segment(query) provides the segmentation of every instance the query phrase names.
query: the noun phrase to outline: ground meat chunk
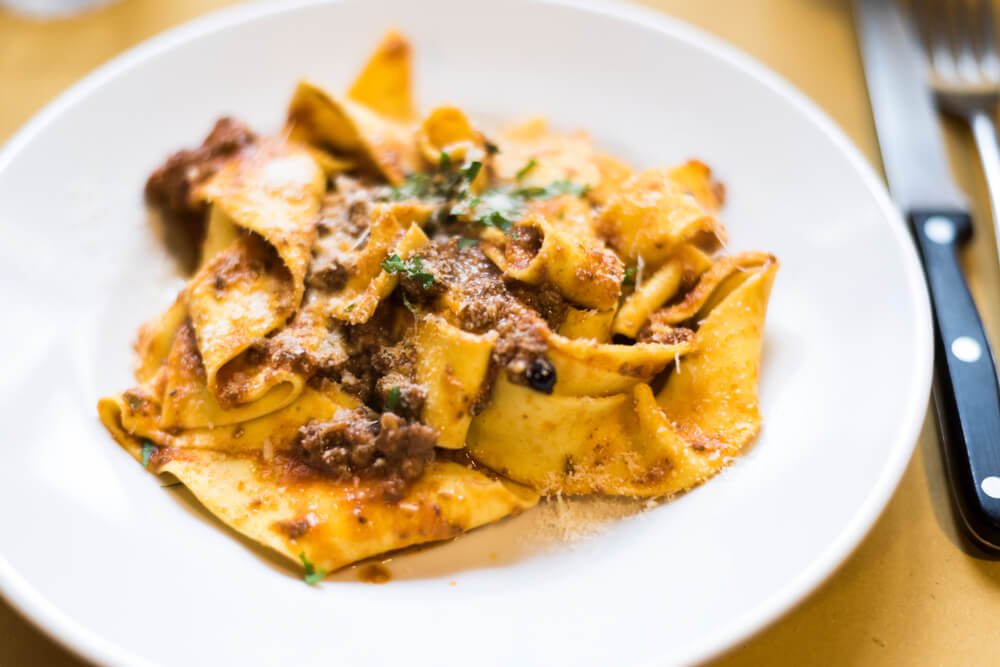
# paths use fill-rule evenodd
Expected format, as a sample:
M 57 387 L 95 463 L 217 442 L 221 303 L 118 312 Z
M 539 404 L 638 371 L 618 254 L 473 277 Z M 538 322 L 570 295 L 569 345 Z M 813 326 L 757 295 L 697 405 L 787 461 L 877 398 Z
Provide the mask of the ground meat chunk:
M 401 283 L 407 299 L 414 303 L 427 303 L 447 294 L 447 307 L 453 310 L 455 324 L 465 330 L 476 333 L 486 332 L 495 326 L 505 312 L 505 307 L 512 299 L 505 286 L 501 273 L 478 246 L 462 247 L 456 237 L 435 240 L 420 249 L 421 261 L 426 271 L 434 275 L 434 284 L 426 290 L 417 281 Z
M 338 178 L 337 183 L 345 188 L 344 192 L 338 191 L 325 196 L 317 225 L 319 236 L 312 249 L 312 260 L 306 281 L 309 286 L 320 290 L 335 291 L 341 288 L 356 269 L 355 250 L 363 247 L 370 227 L 371 203 L 363 197 L 364 190 L 357 190 L 356 182 Z
M 464 330 L 479 333 L 496 330 L 499 335 L 492 354 L 490 371 L 476 406 L 480 407 L 487 400 L 498 368 L 505 369 L 509 380 L 550 394 L 556 381 L 554 368 L 545 356 L 547 350 L 546 327 L 556 328 L 565 315 L 568 305 L 561 295 L 553 287 L 506 283 L 501 273 L 478 246 L 462 247 L 456 238 L 435 240 L 420 249 L 424 265 L 434 276 L 444 302 L 439 303 L 452 311 L 452 321 Z M 408 290 L 402 282 L 405 295 L 412 300 L 419 296 L 420 285 Z
M 676 327 L 659 320 L 654 312 L 654 314 L 638 333 L 637 342 L 646 343 L 654 343 L 668 345 L 673 345 L 691 340 L 694 336 L 694 332 L 690 329 L 683 327 Z
M 377 381 L 375 392 L 378 402 L 384 411 L 391 412 L 409 419 L 418 420 L 421 416 L 426 398 L 426 389 L 401 373 L 394 372 L 384 376 Z
M 409 484 L 419 478 L 434 458 L 435 431 L 426 425 L 408 421 L 393 413 L 385 413 L 378 417 L 371 409 L 359 408 L 354 410 L 339 410 L 330 421 L 314 421 L 300 428 L 296 441 L 296 454 L 308 465 L 342 481 L 355 479 L 378 480 L 383 497 L 391 502 L 402 498 Z
M 505 257 L 508 264 L 516 269 L 523 269 L 527 267 L 541 249 L 543 239 L 540 231 L 535 226 L 517 225 L 511 232 L 505 250 Z
M 194 197 L 196 189 L 218 171 L 225 161 L 256 141 L 256 135 L 242 123 L 229 117 L 222 117 L 215 125 L 199 148 L 180 151 L 170 156 L 167 161 L 150 175 L 145 187 L 146 200 L 160 209 L 168 223 L 183 227 L 193 242 L 199 241 L 204 232 L 206 206 Z
M 305 283 L 310 287 L 325 291 L 337 291 L 345 285 L 349 276 L 348 264 L 342 258 L 331 253 L 317 256 L 313 260 Z
M 510 287 L 510 291 L 517 299 L 540 315 L 553 330 L 557 330 L 564 320 L 569 306 L 568 302 L 556 288 L 547 282 L 540 285 L 531 285 L 515 284 Z
M 371 404 L 376 381 L 388 371 L 388 363 L 384 358 L 387 350 L 393 346 L 394 342 L 390 336 L 391 324 L 389 317 L 392 312 L 381 306 L 367 322 L 357 325 L 348 325 L 344 327 L 345 349 L 348 355 L 348 360 L 339 373 L 331 375 L 330 379 L 340 382 L 344 389 L 366 404 Z

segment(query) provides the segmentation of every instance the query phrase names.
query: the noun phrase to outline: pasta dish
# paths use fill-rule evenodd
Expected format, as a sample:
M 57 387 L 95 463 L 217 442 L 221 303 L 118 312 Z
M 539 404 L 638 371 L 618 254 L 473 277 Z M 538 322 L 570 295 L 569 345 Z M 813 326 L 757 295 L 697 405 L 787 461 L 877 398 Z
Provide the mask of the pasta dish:
M 729 462 L 761 429 L 757 390 L 766 303 L 779 262 L 767 252 L 722 253 L 727 234 L 718 217 L 725 190 L 701 161 L 640 171 L 597 149 L 586 134 L 556 132 L 538 118 L 487 134 L 456 106 L 444 105 L 418 116 L 411 91 L 411 48 L 401 34 L 385 36 L 344 96 L 334 96 L 309 81 L 296 85 L 281 133 L 263 137 L 233 118 L 221 118 L 200 146 L 173 154 L 147 181 L 146 198 L 199 252 L 199 264 L 172 305 L 138 331 L 135 387 L 99 401 L 99 417 L 116 441 L 150 472 L 173 474 L 209 511 L 234 529 L 301 565 L 310 584 L 347 564 L 412 545 L 438 541 L 523 511 L 549 495 L 596 495 L 665 498 L 701 484 Z

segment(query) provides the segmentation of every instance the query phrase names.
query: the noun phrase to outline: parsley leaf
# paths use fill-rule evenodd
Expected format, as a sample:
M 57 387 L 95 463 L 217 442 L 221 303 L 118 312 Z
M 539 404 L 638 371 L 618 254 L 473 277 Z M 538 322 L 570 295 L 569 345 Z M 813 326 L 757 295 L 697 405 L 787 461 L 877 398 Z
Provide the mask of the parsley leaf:
M 426 270 L 420 258 L 416 257 L 403 261 L 398 254 L 392 254 L 384 259 L 381 265 L 384 271 L 392 275 L 400 273 L 413 280 L 419 283 L 424 289 L 428 289 L 434 281 L 434 275 Z
M 470 238 L 461 238 L 458 242 L 458 246 L 463 249 L 473 247 L 478 245 L 478 240 Z
M 405 270 L 405 263 L 398 254 L 392 254 L 384 259 L 381 264 L 383 270 L 390 274 L 395 274 Z
M 500 152 L 499 147 L 495 144 L 489 141 L 485 141 L 485 147 L 486 153 L 490 155 L 494 155 Z
M 353 310 L 356 305 L 356 302 L 351 302 L 344 307 L 344 313 L 349 312 Z
M 390 411 L 395 409 L 401 400 L 401 391 L 399 387 L 393 387 L 387 392 L 386 407 Z
M 532 171 L 536 167 L 538 163 L 533 156 L 523 167 L 516 172 L 516 180 L 520 181 Z
M 487 227 L 494 227 L 506 231 L 512 227 L 513 222 L 502 213 L 494 209 L 476 221 Z
M 515 194 L 525 199 L 550 199 L 562 195 L 570 194 L 576 196 L 584 196 L 590 187 L 585 184 L 581 184 L 573 182 L 567 179 L 561 179 L 552 182 L 543 187 L 536 186 L 520 188 L 514 191 Z
M 637 270 L 637 266 L 630 266 L 625 269 L 624 276 L 622 281 L 622 285 L 634 285 L 636 281 Z
M 459 216 L 467 221 L 507 231 L 520 219 L 528 202 L 534 199 L 548 199 L 565 194 L 580 196 L 587 191 L 587 186 L 566 180 L 557 180 L 544 187 L 537 186 L 514 188 L 501 186 L 489 189 L 477 196 L 469 196 L 464 192 L 450 210 L 450 215 Z
M 141 442 L 141 463 L 144 468 L 148 468 L 151 458 L 157 452 L 157 446 L 148 439 L 143 439 Z
M 566 179 L 561 179 L 551 183 L 545 188 L 546 192 L 545 198 L 550 198 L 561 195 L 568 194 L 580 197 L 585 195 L 589 189 L 587 184 L 575 183 Z
M 415 172 L 406 175 L 403 185 L 391 188 L 389 195 L 389 199 L 393 201 L 401 201 L 411 199 L 421 199 L 429 197 L 433 194 L 433 181 L 429 175 L 421 172 Z
M 312 562 L 308 558 L 304 552 L 300 552 L 299 556 L 304 568 L 304 579 L 307 584 L 314 586 L 318 584 L 327 575 L 326 571 L 321 568 L 316 568 Z
M 461 172 L 462 176 L 470 183 L 477 177 L 483 165 L 480 161 L 474 160 L 462 167 Z
M 442 171 L 450 171 L 452 167 L 452 162 L 451 155 L 446 151 L 441 151 L 439 158 L 439 169 Z

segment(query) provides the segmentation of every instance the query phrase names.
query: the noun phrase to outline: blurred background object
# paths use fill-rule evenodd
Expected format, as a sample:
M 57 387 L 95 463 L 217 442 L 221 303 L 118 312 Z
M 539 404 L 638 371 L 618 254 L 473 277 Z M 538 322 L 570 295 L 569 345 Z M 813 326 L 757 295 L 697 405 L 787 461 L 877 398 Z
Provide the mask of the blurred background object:
M 72 15 L 116 0 L 0 0 L 0 8 L 8 9 L 14 12 L 37 18 L 58 17 Z

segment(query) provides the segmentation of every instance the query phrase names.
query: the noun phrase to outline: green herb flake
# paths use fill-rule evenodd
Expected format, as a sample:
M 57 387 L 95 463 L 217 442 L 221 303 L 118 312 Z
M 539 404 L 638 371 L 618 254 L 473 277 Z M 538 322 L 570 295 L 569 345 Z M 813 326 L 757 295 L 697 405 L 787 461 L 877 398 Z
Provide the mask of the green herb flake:
M 449 211 L 450 215 L 459 216 L 468 216 L 473 214 L 478 207 L 481 201 L 480 197 L 476 196 L 467 196 L 463 193 Z
M 561 195 L 569 194 L 580 197 L 584 196 L 590 187 L 586 184 L 575 183 L 565 179 L 551 182 L 546 188 L 547 193 L 549 198 Z
M 474 181 L 480 172 L 482 167 L 482 162 L 474 160 L 463 166 L 461 172 L 464 178 L 470 183 Z
M 486 140 L 485 145 L 485 149 L 486 153 L 490 155 L 494 155 L 500 152 L 499 148 L 496 144 Z
M 580 197 L 586 194 L 589 188 L 589 185 L 572 182 L 566 179 L 561 179 L 552 182 L 543 187 L 535 186 L 520 188 L 516 189 L 513 194 L 524 199 L 550 199 L 559 196 L 568 194 Z
M 625 269 L 624 276 L 622 281 L 622 285 L 634 285 L 636 280 L 637 270 L 637 266 L 630 266 Z
M 427 289 L 434 283 L 434 275 L 426 270 L 420 258 L 416 257 L 403 261 L 398 254 L 393 254 L 384 259 L 381 265 L 384 271 L 392 275 L 401 273 L 407 277 L 419 283 L 423 289 Z
M 461 238 L 458 242 L 459 248 L 467 249 L 478 245 L 478 240 L 470 238 Z
M 441 151 L 439 158 L 439 169 L 442 171 L 450 171 L 452 167 L 452 159 L 450 154 L 446 151 Z
M 507 232 L 514 223 L 500 212 L 495 210 L 489 212 L 477 221 L 484 226 L 497 228 Z
M 148 468 L 151 459 L 157 450 L 157 446 L 148 439 L 143 439 L 141 442 L 141 463 L 144 468 Z
M 389 199 L 393 201 L 401 201 L 415 199 L 422 199 L 427 198 L 433 195 L 433 181 L 429 175 L 421 172 L 414 172 L 405 176 L 404 183 L 400 186 L 391 188 L 389 195 Z
M 344 312 L 350 312 L 355 308 L 356 304 L 355 302 L 351 302 L 344 307 Z
M 387 392 L 386 404 L 386 408 L 391 411 L 397 407 L 401 399 L 401 391 L 399 387 L 393 387 Z
M 523 180 L 538 164 L 535 158 L 533 157 L 522 167 L 516 173 L 516 180 L 519 181 Z
M 327 573 L 326 571 L 321 568 L 316 568 L 312 562 L 308 558 L 304 552 L 300 552 L 299 556 L 304 568 L 304 581 L 311 586 L 315 586 L 323 580 Z
M 395 274 L 405 270 L 405 263 L 398 254 L 392 254 L 384 259 L 381 264 L 383 270 L 390 274 Z

